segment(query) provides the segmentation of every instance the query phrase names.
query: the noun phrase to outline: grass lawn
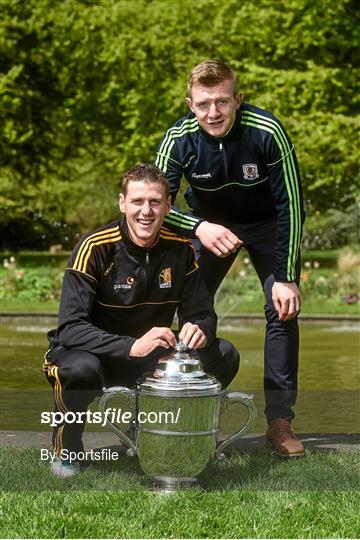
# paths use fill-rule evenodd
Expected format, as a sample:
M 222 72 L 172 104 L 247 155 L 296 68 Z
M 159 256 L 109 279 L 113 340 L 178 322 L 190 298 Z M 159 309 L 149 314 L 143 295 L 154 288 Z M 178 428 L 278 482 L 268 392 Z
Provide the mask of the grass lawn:
M 311 454 L 300 460 L 290 462 L 278 460 L 266 451 L 248 455 L 230 454 L 225 461 L 210 465 L 200 480 L 201 487 L 171 494 L 163 494 L 150 491 L 136 460 L 121 456 L 117 463 L 97 463 L 96 469 L 88 469 L 77 478 L 59 479 L 52 476 L 48 463 L 40 461 L 40 451 L 36 449 L 22 450 L 7 448 L 1 450 L 2 494 L 0 528 L 0 537 L 87 538 L 289 538 L 358 537 L 360 532 L 358 519 L 359 453 L 345 451 Z
M 16 297 L 11 299 L 1 300 L 0 305 L 0 312 L 28 313 L 39 313 L 43 312 L 56 313 L 59 311 L 59 301 L 54 301 L 26 300 L 18 300 Z
M 57 313 L 59 308 L 59 301 L 47 301 L 25 300 L 21 300 L 14 298 L 12 299 L 8 299 L 0 301 L 0 312 L 12 312 L 29 313 L 33 313 L 48 312 Z

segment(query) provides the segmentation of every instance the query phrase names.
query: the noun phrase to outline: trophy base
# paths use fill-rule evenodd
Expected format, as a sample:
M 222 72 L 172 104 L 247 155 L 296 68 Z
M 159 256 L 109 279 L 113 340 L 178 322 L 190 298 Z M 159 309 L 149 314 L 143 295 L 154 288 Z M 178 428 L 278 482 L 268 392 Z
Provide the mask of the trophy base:
M 163 476 L 151 476 L 155 483 L 152 488 L 155 491 L 166 493 L 175 492 L 183 489 L 187 489 L 194 486 L 197 482 L 197 478 L 193 477 L 187 477 L 179 478 Z

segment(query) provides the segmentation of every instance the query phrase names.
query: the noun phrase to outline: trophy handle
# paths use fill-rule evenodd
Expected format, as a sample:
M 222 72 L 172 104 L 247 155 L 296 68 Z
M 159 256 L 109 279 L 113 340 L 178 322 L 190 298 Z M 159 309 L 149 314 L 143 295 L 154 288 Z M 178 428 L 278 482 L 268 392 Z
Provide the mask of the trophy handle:
M 256 420 L 257 416 L 257 410 L 253 400 L 254 394 L 249 395 L 244 393 L 238 392 L 233 392 L 228 394 L 225 394 L 223 406 L 223 410 L 225 410 L 234 403 L 240 403 L 245 406 L 248 411 L 248 418 L 246 423 L 239 431 L 232 435 L 227 438 L 217 449 L 215 455 L 217 459 L 222 458 L 221 453 L 228 445 L 244 436 L 247 432 L 248 433 L 253 426 Z
M 99 401 L 98 410 L 104 414 L 106 410 L 106 406 L 109 400 L 119 395 L 123 395 L 133 399 L 135 392 L 125 387 L 119 386 L 117 387 L 111 387 L 105 390 Z M 106 423 L 109 427 L 120 439 L 120 440 L 127 449 L 126 454 L 131 457 L 137 454 L 137 447 L 130 438 L 113 423 L 109 419 L 106 415 Z

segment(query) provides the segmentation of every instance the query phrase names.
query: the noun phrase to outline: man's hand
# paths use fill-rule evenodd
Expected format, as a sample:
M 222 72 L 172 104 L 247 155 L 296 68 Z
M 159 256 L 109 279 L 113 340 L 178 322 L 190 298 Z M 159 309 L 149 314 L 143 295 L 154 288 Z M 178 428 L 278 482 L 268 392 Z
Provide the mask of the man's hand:
M 195 234 L 196 236 L 201 242 L 204 247 L 219 257 L 225 257 L 232 253 L 236 253 L 237 249 L 244 243 L 234 234 L 228 229 L 220 225 L 204 221 L 197 228 Z
M 188 322 L 184 324 L 184 325 L 179 333 L 179 339 L 186 345 L 191 349 L 199 349 L 205 347 L 206 343 L 206 337 L 204 333 L 198 325 Z
M 295 317 L 299 311 L 301 306 L 301 298 L 299 290 L 295 283 L 289 283 L 275 282 L 272 288 L 272 299 L 280 320 L 283 321 L 289 320 Z
M 169 328 L 165 327 L 154 327 L 146 333 L 140 338 L 135 341 L 130 350 L 129 355 L 135 357 L 144 357 L 151 353 L 154 349 L 158 347 L 162 347 L 167 348 L 174 347 L 176 343 L 176 339 L 174 334 Z

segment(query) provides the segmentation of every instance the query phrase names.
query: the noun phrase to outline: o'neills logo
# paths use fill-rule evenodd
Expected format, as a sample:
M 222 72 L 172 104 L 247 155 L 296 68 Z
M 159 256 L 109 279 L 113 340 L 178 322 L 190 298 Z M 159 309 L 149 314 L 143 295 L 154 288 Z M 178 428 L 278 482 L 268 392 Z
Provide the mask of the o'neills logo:
M 162 270 L 159 276 L 159 287 L 162 288 L 170 288 L 172 284 L 171 281 L 171 268 L 167 268 Z
M 191 176 L 194 178 L 211 178 L 211 173 L 199 174 L 193 173 Z
M 244 179 L 247 180 L 253 180 L 259 178 L 258 168 L 256 164 L 245 164 L 242 166 L 243 170 Z
M 104 275 L 106 276 L 110 271 L 113 267 L 114 266 L 114 262 L 111 262 L 110 266 L 105 270 Z

